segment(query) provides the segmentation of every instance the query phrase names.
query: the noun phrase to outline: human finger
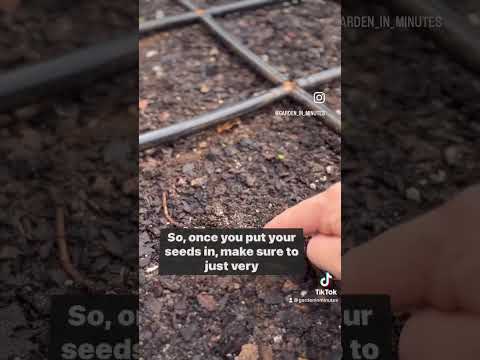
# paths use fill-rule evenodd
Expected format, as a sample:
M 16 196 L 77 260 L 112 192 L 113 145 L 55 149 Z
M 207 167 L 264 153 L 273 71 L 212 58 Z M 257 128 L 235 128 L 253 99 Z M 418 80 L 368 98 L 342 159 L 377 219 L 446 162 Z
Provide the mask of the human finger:
M 340 237 L 324 235 L 320 234 L 311 238 L 307 246 L 307 256 L 312 263 L 317 267 L 332 274 L 336 279 L 341 280 L 341 241 Z
M 305 200 L 283 212 L 266 224 L 265 228 L 303 228 L 305 236 L 307 236 L 319 233 L 326 235 L 340 236 L 341 230 L 341 184 L 337 183 L 325 191 L 315 196 Z
M 445 360 L 453 359 L 472 360 L 477 359 L 480 352 L 480 343 L 478 340 L 478 329 L 480 326 L 480 317 L 467 313 L 449 313 L 430 310 L 426 310 L 413 315 L 407 322 L 402 331 L 399 344 L 399 356 L 400 360 L 419 360 L 428 359 Z

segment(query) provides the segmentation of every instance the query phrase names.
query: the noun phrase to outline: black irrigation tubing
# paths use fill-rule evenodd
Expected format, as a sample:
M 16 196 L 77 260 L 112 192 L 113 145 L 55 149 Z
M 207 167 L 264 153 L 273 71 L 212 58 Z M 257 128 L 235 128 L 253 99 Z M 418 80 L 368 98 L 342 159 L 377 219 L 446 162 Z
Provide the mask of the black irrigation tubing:
M 138 67 L 138 34 L 127 34 L 100 44 L 86 47 L 48 61 L 23 67 L 0 75 L 0 112 L 6 111 L 16 106 L 23 105 L 36 100 L 39 96 L 43 96 L 61 92 L 116 73 L 128 69 Z
M 200 13 L 200 18 L 220 40 L 221 40 L 233 51 L 247 62 L 258 72 L 275 84 L 279 85 L 290 80 L 282 74 L 276 69 L 267 63 L 245 46 L 235 37 L 229 33 L 221 26 L 209 14 Z M 308 107 L 312 110 L 324 113 L 322 119 L 326 126 L 337 133 L 341 133 L 341 121 L 339 116 L 333 111 L 323 104 L 315 103 L 312 96 L 302 89 L 297 87 L 290 92 L 291 97 Z M 198 8 L 189 0 L 178 0 L 180 4 L 193 11 L 198 11 Z
M 394 0 L 391 4 L 400 10 L 416 16 L 441 17 L 443 26 L 439 29 L 435 28 L 431 32 L 436 42 L 445 48 L 458 61 L 464 64 L 476 72 L 480 72 L 480 31 L 477 27 L 470 25 L 464 17 L 456 12 L 441 1 L 435 0 Z
M 304 88 L 315 87 L 323 83 L 339 78 L 341 74 L 341 67 L 336 67 L 298 80 L 289 86 L 282 85 L 272 89 L 261 95 L 251 98 L 230 106 L 226 106 L 206 114 L 201 115 L 192 119 L 175 124 L 161 129 L 148 132 L 139 136 L 140 151 L 157 146 L 197 132 L 239 116 L 247 114 L 266 106 L 289 95 L 295 87 Z
M 214 6 L 200 11 L 198 10 L 178 15 L 170 16 L 154 20 L 145 21 L 140 24 L 139 29 L 140 33 L 142 34 L 147 32 L 163 30 L 178 26 L 192 23 L 200 19 L 199 12 L 213 16 L 223 15 L 228 13 L 254 9 L 270 5 L 285 3 L 287 1 L 277 0 L 243 0 L 233 3 L 224 5 Z M 296 1 L 289 1 L 292 2 Z

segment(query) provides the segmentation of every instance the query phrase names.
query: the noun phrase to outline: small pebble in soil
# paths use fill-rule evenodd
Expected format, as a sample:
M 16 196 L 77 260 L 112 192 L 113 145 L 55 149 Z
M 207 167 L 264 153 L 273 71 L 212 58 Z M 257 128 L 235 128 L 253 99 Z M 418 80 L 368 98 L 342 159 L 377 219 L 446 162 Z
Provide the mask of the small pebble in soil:
M 157 55 L 158 55 L 158 51 L 154 50 L 149 50 L 151 51 L 147 51 L 145 55 L 147 59 L 148 58 L 151 58 Z
M 154 72 L 156 77 L 159 78 L 161 78 L 164 74 L 163 68 L 161 66 L 157 65 L 152 67 L 152 71 Z
M 445 182 L 447 175 L 445 171 L 443 170 L 438 170 L 437 172 L 430 175 L 430 179 L 435 183 L 439 184 Z
M 216 310 L 218 306 L 218 304 L 214 297 L 211 295 L 203 293 L 197 295 L 197 300 L 200 305 L 200 306 L 209 311 L 212 312 Z
M 195 165 L 192 163 L 186 163 L 182 168 L 183 175 L 184 174 L 188 176 L 193 176 L 195 175 L 194 168 L 195 170 Z
M 455 166 L 459 165 L 459 161 L 461 160 L 461 149 L 457 146 L 453 145 L 448 147 L 444 150 L 444 155 L 446 163 L 450 166 Z
M 292 291 L 295 291 L 299 289 L 298 285 L 293 282 L 292 281 L 287 279 L 284 283 L 282 287 L 282 290 L 284 293 L 288 293 Z
M 470 23 L 475 26 L 480 26 L 480 15 L 476 13 L 471 13 L 467 15 Z
M 417 202 L 420 202 L 421 200 L 421 194 L 419 190 L 413 187 L 411 187 L 406 190 L 406 197 L 409 201 L 410 200 Z

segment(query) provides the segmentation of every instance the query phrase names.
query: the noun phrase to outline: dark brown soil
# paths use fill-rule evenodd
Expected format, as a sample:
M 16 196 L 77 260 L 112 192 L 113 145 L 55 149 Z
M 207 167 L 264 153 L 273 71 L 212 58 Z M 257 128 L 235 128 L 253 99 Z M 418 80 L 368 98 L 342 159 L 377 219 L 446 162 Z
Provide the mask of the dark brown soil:
M 136 212 L 138 204 L 137 181 L 137 71 L 97 83 L 77 93 L 67 94 L 22 107 L 0 115 L 0 252 L 0 336 L 2 340 L 0 359 L 46 359 L 49 336 L 50 303 L 52 295 L 72 293 L 87 294 L 86 290 L 71 280 L 60 265 L 56 245 L 55 206 L 60 203 L 64 208 L 67 241 L 74 266 L 101 290 L 113 293 L 133 291 L 138 287 L 137 258 L 137 236 L 138 220 Z M 124 9 L 109 6 L 107 1 L 97 3 L 98 8 L 69 3 L 73 9 L 58 1 L 44 2 L 45 8 L 38 8 L 26 0 L 18 11 L 9 16 L 0 13 L 2 31 L 0 50 L 0 72 L 42 60 L 46 60 L 92 41 L 101 39 L 107 30 L 99 30 L 95 39 L 93 26 L 103 24 L 105 19 L 125 19 L 118 23 L 118 28 L 130 28 L 136 21 L 137 14 L 128 17 Z M 98 11 L 98 17 L 88 16 L 79 17 L 78 11 L 88 11 Z M 6 62 L 5 57 L 18 50 L 20 55 Z M 80 31 L 82 40 L 73 40 L 74 31 Z M 50 39 L 51 35 L 62 39 Z M 58 25 L 67 32 L 54 27 Z
M 0 13 L 0 71 L 14 68 L 29 63 L 34 63 L 68 53 L 71 50 L 110 39 L 117 34 L 122 33 L 137 26 L 137 6 L 134 2 L 106 0 L 96 1 L 95 3 L 57 0 L 49 0 L 40 2 L 29 0 L 22 0 L 18 9 L 10 14 Z
M 480 128 L 478 119 L 480 86 L 479 76 L 466 68 L 450 53 L 432 41 L 428 31 L 421 31 L 397 29 L 392 31 L 361 30 L 347 30 L 342 33 L 343 50 L 342 81 L 343 142 L 342 147 L 342 244 L 345 250 L 368 241 L 387 230 L 422 214 L 443 203 L 467 187 L 480 182 L 480 152 L 478 142 Z M 345 14 L 388 14 L 385 8 L 370 6 L 352 1 Z M 456 7 L 463 13 L 472 13 L 466 9 L 466 2 L 456 2 Z
M 339 179 L 340 139 L 324 127 L 318 118 L 283 117 L 274 115 L 276 110 L 293 110 L 303 108 L 287 99 L 256 113 L 231 122 L 231 128 L 221 127 L 142 153 L 140 163 L 141 341 L 144 359 L 233 359 L 245 344 L 255 344 L 259 350 L 261 359 L 325 359 L 331 352 L 340 348 L 339 307 L 312 305 L 292 306 L 286 302 L 287 295 L 316 288 L 312 278 L 233 276 L 208 276 L 160 277 L 156 275 L 154 249 L 160 230 L 173 225 L 166 219 L 162 206 L 162 194 L 168 193 L 168 208 L 171 216 L 180 227 L 261 227 L 276 214 L 296 203 L 319 192 Z M 216 108 L 225 103 L 235 103 L 271 86 L 221 45 L 199 24 L 143 38 L 140 44 L 140 100 L 149 100 L 140 117 L 140 131 L 162 127 Z M 311 0 L 298 7 L 262 9 L 240 15 L 231 15 L 220 22 L 235 33 L 256 52 L 295 77 L 312 73 L 339 64 L 340 32 L 339 21 L 340 9 L 336 4 Z M 338 111 L 340 91 L 338 84 L 329 84 L 330 105 Z M 149 1 L 149 9 L 154 9 L 153 2 L 166 13 L 171 9 L 166 1 Z M 325 23 L 324 27 L 314 27 L 319 21 Z

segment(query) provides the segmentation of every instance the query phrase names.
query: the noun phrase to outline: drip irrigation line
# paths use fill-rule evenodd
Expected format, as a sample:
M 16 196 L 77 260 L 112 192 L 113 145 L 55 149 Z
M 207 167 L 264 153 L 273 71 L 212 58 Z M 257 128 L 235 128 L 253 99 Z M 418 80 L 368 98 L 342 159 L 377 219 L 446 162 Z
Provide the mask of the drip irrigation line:
M 337 67 L 300 79 L 292 83 L 293 87 L 288 87 L 284 85 L 274 88 L 261 95 L 245 100 L 233 105 L 223 107 L 214 111 L 196 117 L 164 128 L 148 132 L 139 136 L 140 151 L 162 144 L 173 141 L 177 139 L 197 132 L 229 120 L 236 117 L 250 113 L 268 105 L 289 95 L 294 87 L 316 87 L 323 83 L 339 78 L 341 74 L 341 68 Z
M 87 47 L 45 62 L 26 66 L 0 75 L 0 112 L 34 101 L 40 96 L 62 92 L 98 79 L 138 66 L 138 34 L 128 34 L 101 44 Z
M 476 72 L 480 72 L 480 31 L 477 27 L 469 25 L 468 21 L 461 15 L 457 13 L 442 2 L 433 0 L 394 0 L 391 5 L 412 15 L 434 17 L 439 17 L 443 20 L 441 28 L 432 29 L 431 33 L 436 42 L 449 51 L 454 58 Z
M 299 87 L 304 88 L 312 88 L 339 78 L 340 78 L 341 74 L 341 67 L 335 67 L 330 69 L 322 71 L 317 73 L 297 80 L 296 83 Z
M 252 112 L 277 100 L 286 96 L 289 92 L 282 87 L 277 87 L 264 94 L 241 102 L 228 107 L 223 107 L 212 112 L 204 114 L 182 122 L 160 129 L 156 130 L 140 135 L 139 140 L 140 150 L 144 150 L 158 145 L 172 141 L 226 121 L 233 118 Z
M 288 82 L 289 79 L 272 66 L 264 61 L 247 47 L 242 44 L 237 38 L 228 32 L 209 15 L 202 12 L 189 0 L 178 0 L 178 2 L 190 10 L 198 13 L 200 18 L 219 39 L 223 42 L 235 53 L 251 65 L 253 69 L 275 84 L 279 85 Z M 296 100 L 314 111 L 319 111 L 324 113 L 323 120 L 326 126 L 337 133 L 341 132 L 341 121 L 339 116 L 333 111 L 323 104 L 315 103 L 312 95 L 299 87 L 295 87 L 291 92 L 291 96 Z
M 141 34 L 148 32 L 164 30 L 171 28 L 192 23 L 200 19 L 198 12 L 193 11 L 186 13 L 143 22 L 139 25 L 139 30 Z M 214 6 L 207 9 L 203 10 L 204 13 L 213 16 L 224 15 L 229 13 L 250 10 L 271 5 L 279 4 L 286 2 L 279 0 L 244 0 L 233 3 L 224 5 Z

